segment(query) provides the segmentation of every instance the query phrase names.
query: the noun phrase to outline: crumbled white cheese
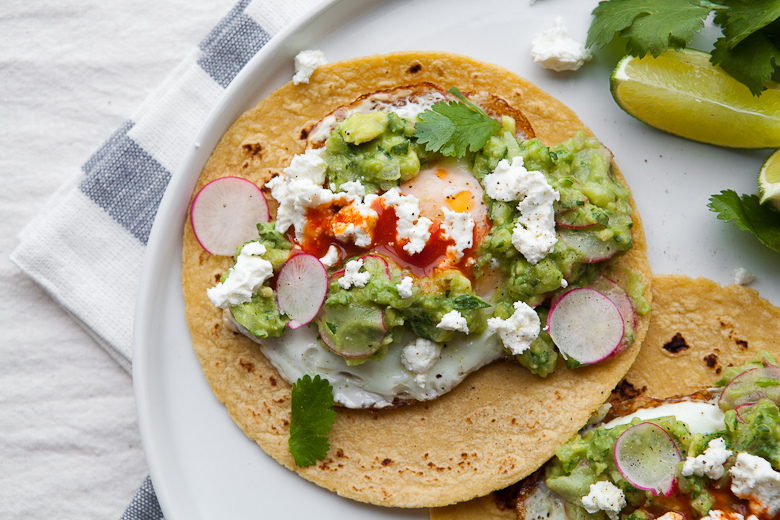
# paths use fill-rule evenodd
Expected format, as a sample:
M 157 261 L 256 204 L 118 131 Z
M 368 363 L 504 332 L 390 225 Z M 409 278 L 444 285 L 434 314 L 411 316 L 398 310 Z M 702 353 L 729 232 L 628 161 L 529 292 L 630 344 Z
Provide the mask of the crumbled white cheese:
M 489 330 L 497 333 L 505 348 L 509 349 L 513 354 L 517 355 L 522 353 L 529 348 L 532 343 L 538 336 L 541 330 L 541 325 L 540 320 L 537 314 L 532 308 L 522 301 L 518 301 L 514 303 L 514 313 L 506 320 L 496 317 L 488 319 L 488 326 Z
M 365 195 L 365 187 L 358 181 L 345 182 L 341 187 L 342 191 L 335 193 L 331 190 L 322 186 L 325 180 L 326 164 L 321 157 L 323 149 L 308 149 L 305 153 L 294 156 L 289 167 L 285 168 L 281 174 L 264 185 L 271 190 L 271 195 L 279 204 L 275 226 L 277 232 L 284 233 L 292 226 L 297 237 L 302 237 L 305 229 L 307 209 L 336 202 L 343 206 L 332 224 L 332 232 L 334 237 L 345 242 L 351 242 L 360 247 L 369 247 L 372 242 L 372 230 L 378 218 L 378 214 L 370 206 L 378 197 L 373 194 Z
M 333 192 L 322 187 L 325 179 L 326 164 L 320 155 L 323 151 L 310 149 L 304 153 L 294 156 L 289 167 L 285 168 L 281 174 L 264 185 L 271 190 L 272 196 L 279 204 L 275 226 L 276 231 L 283 233 L 292 225 L 297 235 L 302 236 L 306 222 L 305 214 L 307 208 L 331 203 L 334 198 Z
M 373 230 L 378 219 L 378 213 L 371 208 L 372 203 L 378 196 L 369 193 L 362 202 L 359 195 L 366 189 L 358 182 L 351 182 L 343 184 L 342 188 L 347 185 L 356 184 L 360 189 L 354 189 L 350 186 L 351 191 L 347 192 L 347 200 L 352 201 L 340 210 L 334 219 L 331 225 L 333 236 L 344 242 L 351 242 L 360 247 L 370 247 L 373 241 Z M 342 195 L 337 192 L 336 196 Z
M 295 69 L 295 73 L 292 80 L 293 84 L 297 85 L 301 83 L 308 83 L 311 76 L 317 68 L 328 63 L 322 51 L 316 50 L 305 50 L 298 53 L 294 59 Z
M 243 246 L 237 258 L 235 265 L 229 269 L 226 279 L 215 286 L 207 290 L 207 295 L 214 305 L 223 309 L 250 301 L 255 290 L 273 275 L 273 268 L 270 262 L 261 257 L 266 251 L 265 246 L 258 242 L 249 242 Z
M 465 250 L 473 247 L 473 232 L 475 223 L 470 213 L 466 212 L 461 213 L 442 206 L 441 210 L 444 215 L 444 220 L 442 224 L 442 229 L 445 237 L 452 239 L 455 243 L 454 246 L 448 247 L 448 254 L 453 257 L 456 262 L 462 258 Z
M 742 514 L 734 512 L 735 513 L 726 513 L 722 511 L 718 510 L 710 510 L 707 516 L 701 518 L 701 520 L 746 520 Z M 758 520 L 758 518 L 754 515 L 747 516 L 747 520 Z
M 747 285 L 755 281 L 756 277 L 749 271 L 743 267 L 739 267 L 735 269 L 733 275 L 734 279 L 734 283 L 740 285 Z
M 387 206 L 394 208 L 397 218 L 397 237 L 401 240 L 409 240 L 402 248 L 409 254 L 415 254 L 422 251 L 430 238 L 430 228 L 432 221 L 426 217 L 420 217 L 420 211 L 419 200 L 412 195 L 403 195 L 398 188 L 392 188 L 383 194 L 382 198 Z
M 618 514 L 627 504 L 624 494 L 621 490 L 609 481 L 600 481 L 590 485 L 590 493 L 582 498 L 582 504 L 588 513 L 594 514 L 601 510 L 605 511 L 611 520 L 617 520 Z
M 456 310 L 452 310 L 444 315 L 437 327 L 446 330 L 459 331 L 468 334 L 469 331 L 466 319 Z
M 331 267 L 337 263 L 340 259 L 340 255 L 339 251 L 337 247 L 332 244 L 328 249 L 327 253 L 321 258 L 320 257 L 320 262 L 326 267 Z
M 562 278 L 561 281 L 561 288 L 565 288 L 568 287 L 568 281 Z
M 410 276 L 405 276 L 401 282 L 396 285 L 398 293 L 401 298 L 408 298 L 412 296 L 413 292 L 413 278 Z
M 370 278 L 370 273 L 366 271 L 360 273 L 360 270 L 363 266 L 364 262 L 362 258 L 357 260 L 352 260 L 346 264 L 344 275 L 338 280 L 339 286 L 346 290 L 353 286 L 356 287 L 364 287 L 368 282 Z
M 422 387 L 425 385 L 426 378 L 425 374 L 429 371 L 440 357 L 442 348 L 440 344 L 431 341 L 423 338 L 419 338 L 414 342 L 409 344 L 402 350 L 401 360 L 406 369 L 416 374 L 415 378 L 415 382 Z
M 721 438 L 712 439 L 708 444 L 708 448 L 701 454 L 695 457 L 688 456 L 683 466 L 682 471 L 682 476 L 689 476 L 694 475 L 701 476 L 705 475 L 712 479 L 716 480 L 722 477 L 725 470 L 723 465 L 732 454 L 732 451 L 726 449 L 725 439 Z
M 553 189 L 542 172 L 525 169 L 522 156 L 513 158 L 511 164 L 505 159 L 501 160 L 493 172 L 485 176 L 484 180 L 486 193 L 491 198 L 505 202 L 522 199 L 516 208 L 522 213 L 518 218 L 513 229 L 512 242 L 516 249 L 521 252 L 529 263 L 535 264 L 553 250 L 556 242 L 555 224 L 553 203 L 560 199 L 560 194 Z
M 682 514 L 675 512 L 671 511 L 666 513 L 657 519 L 658 520 L 685 520 L 685 518 Z
M 569 37 L 567 29 L 564 25 L 562 20 L 559 16 L 554 22 L 554 26 L 550 29 L 537 35 L 532 41 L 531 52 L 532 59 L 543 67 L 557 71 L 567 70 L 572 71 L 578 70 L 584 63 L 592 58 L 592 53 L 581 44 Z
M 769 518 L 773 517 L 780 512 L 780 473 L 774 471 L 769 461 L 760 457 L 745 453 L 739 453 L 735 464 L 729 471 L 732 478 L 731 490 L 738 498 L 747 499 L 750 503 L 750 509 L 753 514 L 763 517 Z

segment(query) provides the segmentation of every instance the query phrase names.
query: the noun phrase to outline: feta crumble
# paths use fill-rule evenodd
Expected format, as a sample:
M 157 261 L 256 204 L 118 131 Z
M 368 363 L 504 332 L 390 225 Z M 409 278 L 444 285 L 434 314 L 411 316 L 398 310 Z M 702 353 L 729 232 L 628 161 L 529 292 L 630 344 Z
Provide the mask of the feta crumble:
M 297 85 L 301 83 L 308 83 L 311 76 L 317 68 L 328 63 L 322 51 L 318 50 L 305 50 L 298 53 L 294 59 L 295 69 L 295 73 L 292 79 L 293 84 Z
M 335 216 L 331 225 L 331 230 L 335 238 L 345 242 L 351 242 L 360 247 L 370 247 L 373 241 L 373 234 L 379 215 L 369 206 L 378 196 L 370 194 L 362 201 L 356 191 L 348 192 L 349 204 L 339 210 Z M 355 181 L 360 187 L 364 192 L 364 187 Z M 350 182 L 344 184 L 354 184 Z
M 235 265 L 228 270 L 227 278 L 212 288 L 207 289 L 207 296 L 217 308 L 227 309 L 232 306 L 251 301 L 254 291 L 273 275 L 273 268 L 270 262 L 261 257 L 266 251 L 265 246 L 258 242 L 249 242 L 243 246 L 237 258 Z
M 432 221 L 426 217 L 420 217 L 419 199 L 411 195 L 403 195 L 398 188 L 392 188 L 383 194 L 382 198 L 386 205 L 394 209 L 397 217 L 397 237 L 401 240 L 409 240 L 402 248 L 411 255 L 422 251 L 430 238 L 430 228 Z
M 496 317 L 488 319 L 488 327 L 490 331 L 497 333 L 503 345 L 515 355 L 521 354 L 530 347 L 533 342 L 538 336 L 541 330 L 541 325 L 539 317 L 533 309 L 525 303 L 521 301 L 514 302 L 514 313 L 506 320 Z
M 609 481 L 601 481 L 590 485 L 590 493 L 582 498 L 582 504 L 588 513 L 594 514 L 601 510 L 605 511 L 611 520 L 617 520 L 618 514 L 627 504 L 624 494 L 621 490 Z
M 714 480 L 721 478 L 725 471 L 723 465 L 732 454 L 733 452 L 726 449 L 725 439 L 721 438 L 712 439 L 708 444 L 708 448 L 701 454 L 695 457 L 688 456 L 682 468 L 682 475 L 687 477 L 692 475 L 703 476 L 705 475 Z
M 531 264 L 535 264 L 553 250 L 557 239 L 555 224 L 553 203 L 560 199 L 560 194 L 553 189 L 542 172 L 525 169 L 522 157 L 518 156 L 512 159 L 511 165 L 506 159 L 501 160 L 494 171 L 484 177 L 485 188 L 489 197 L 505 202 L 522 199 L 516 208 L 522 213 L 518 218 L 513 229 L 512 242 L 514 246 Z
M 440 344 L 431 341 L 423 338 L 419 338 L 414 342 L 409 344 L 402 350 L 401 360 L 405 368 L 415 374 L 415 381 L 419 386 L 424 387 L 426 379 L 426 375 L 440 357 L 442 348 Z
M 370 278 L 370 273 L 366 271 L 360 273 L 360 270 L 363 266 L 364 262 L 362 258 L 357 260 L 352 260 L 346 264 L 344 274 L 338 281 L 339 286 L 346 290 L 352 287 L 364 287 Z
M 710 510 L 707 516 L 704 517 L 700 520 L 745 520 L 744 516 L 739 513 L 726 513 L 722 511 L 718 510 Z M 757 516 L 751 515 L 746 520 L 758 520 Z
M 339 261 L 340 257 L 339 251 L 337 247 L 333 245 L 331 245 L 325 255 L 321 259 L 320 257 L 320 262 L 326 267 L 331 267 L 335 265 Z
M 401 298 L 408 298 L 412 296 L 413 292 L 413 278 L 409 276 L 405 276 L 401 282 L 396 285 L 398 293 Z
M 534 62 L 546 68 L 558 71 L 575 71 L 592 58 L 592 53 L 581 44 L 569 37 L 567 28 L 565 27 L 561 18 L 557 17 L 552 28 L 539 34 L 533 39 L 531 49 L 531 56 Z
M 441 320 L 437 326 L 439 328 L 445 330 L 459 331 L 468 334 L 469 331 L 466 319 L 457 310 L 453 310 L 443 315 Z
M 747 285 L 755 281 L 756 277 L 749 271 L 743 267 L 739 267 L 735 269 L 733 275 L 734 283 L 740 285 Z
M 331 203 L 334 198 L 333 191 L 322 188 L 325 178 L 326 164 L 320 155 L 323 151 L 310 149 L 303 154 L 295 155 L 290 164 L 282 173 L 265 184 L 271 191 L 272 196 L 279 204 L 275 226 L 276 232 L 285 233 L 291 225 L 295 230 L 296 235 L 302 236 L 306 223 L 305 213 L 307 208 Z
M 729 471 L 732 478 L 731 490 L 738 498 L 747 499 L 750 503 L 750 509 L 753 514 L 768 518 L 772 517 L 780 512 L 780 473 L 774 470 L 768 461 L 760 457 L 745 453 L 739 453 L 735 464 Z
M 443 206 L 441 210 L 445 216 L 442 225 L 444 236 L 451 239 L 455 242 L 454 246 L 448 247 L 448 255 L 452 256 L 455 262 L 462 260 L 465 250 L 473 247 L 473 232 L 475 223 L 469 212 L 457 212 Z
M 685 518 L 682 514 L 675 512 L 671 511 L 666 513 L 657 519 L 658 520 L 685 520 Z

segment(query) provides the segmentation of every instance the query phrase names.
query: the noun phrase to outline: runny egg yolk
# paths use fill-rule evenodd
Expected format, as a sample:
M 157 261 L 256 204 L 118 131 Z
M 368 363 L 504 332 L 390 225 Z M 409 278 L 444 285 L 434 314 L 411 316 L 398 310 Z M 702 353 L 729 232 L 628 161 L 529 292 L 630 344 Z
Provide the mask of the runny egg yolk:
M 483 192 L 482 187 L 463 162 L 452 159 L 447 159 L 436 163 L 424 170 L 411 180 L 401 185 L 400 189 L 403 194 L 416 196 L 420 203 L 420 215 L 427 217 L 434 221 L 443 221 L 444 215 L 441 208 L 445 207 L 460 213 L 469 212 L 475 223 L 475 236 L 477 245 L 489 228 L 489 221 L 487 215 L 487 207 L 483 200 Z

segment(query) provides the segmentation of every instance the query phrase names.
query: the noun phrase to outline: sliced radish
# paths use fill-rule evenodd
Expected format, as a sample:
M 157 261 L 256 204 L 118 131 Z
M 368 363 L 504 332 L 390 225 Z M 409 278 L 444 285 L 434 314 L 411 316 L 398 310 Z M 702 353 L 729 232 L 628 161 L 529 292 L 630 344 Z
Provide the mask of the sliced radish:
M 668 432 L 656 424 L 648 422 L 643 422 L 627 429 L 616 441 L 614 447 L 614 458 L 618 471 L 633 486 L 641 490 L 648 490 L 657 495 L 670 496 L 674 490 L 676 482 L 677 466 L 682 459 L 679 449 Z
M 747 414 L 755 405 L 757 403 L 747 403 L 736 406 L 735 410 L 738 420 L 743 423 L 748 422 L 744 419 L 743 414 Z
M 318 321 L 318 327 L 321 339 L 327 348 L 336 354 L 349 358 L 363 358 L 371 355 L 381 348 L 387 333 L 387 329 L 384 320 L 384 314 L 380 308 L 370 303 L 355 303 L 348 306 L 340 305 L 324 306 Z
M 780 406 L 780 368 L 773 366 L 762 367 L 745 371 L 733 379 L 724 389 L 719 399 L 719 405 L 722 410 L 734 409 L 744 404 L 750 404 L 758 402 L 761 398 L 767 398 Z
M 624 334 L 623 318 L 617 307 L 609 298 L 595 290 L 586 288 L 578 288 L 566 293 L 559 298 L 549 313 L 547 323 L 549 334 L 560 351 L 566 358 L 570 357 L 581 364 L 593 364 L 610 356 L 619 348 Z
M 557 230 L 559 239 L 570 248 L 583 257 L 585 262 L 590 263 L 605 261 L 617 255 L 620 251 L 614 240 L 601 241 L 594 233 L 587 230 L 577 230 L 562 228 Z
M 190 214 L 192 227 L 197 240 L 206 251 L 214 255 L 232 256 L 236 254 L 236 248 L 242 244 L 258 237 L 257 224 L 270 221 L 267 202 L 261 190 L 249 180 L 237 177 L 223 177 L 206 184 L 197 194 L 193 201 Z
M 387 280 L 391 280 L 391 274 L 390 267 L 386 259 L 382 256 L 377 254 L 372 253 L 361 257 L 364 261 L 363 269 L 371 273 L 372 277 L 379 276 Z
M 557 226 L 568 229 L 581 230 L 591 228 L 597 225 L 597 222 L 590 222 L 586 221 L 586 215 L 584 207 L 575 207 L 577 208 L 572 208 L 567 211 L 560 212 L 555 214 L 555 222 Z M 586 202 L 586 207 L 589 206 Z
M 637 318 L 635 308 L 631 299 L 622 287 L 609 278 L 601 274 L 586 288 L 593 289 L 603 294 L 615 304 L 624 320 L 624 339 L 629 331 L 635 331 Z M 550 303 L 550 307 L 554 306 L 558 299 L 565 294 L 575 289 L 573 286 L 572 288 L 555 293 L 551 298 Z
M 291 329 L 296 329 L 310 322 L 316 316 L 323 304 L 327 292 L 328 280 L 326 269 L 315 256 L 308 254 L 296 254 L 286 261 L 280 270 L 276 281 L 277 299 L 280 310 L 290 318 L 288 325 Z

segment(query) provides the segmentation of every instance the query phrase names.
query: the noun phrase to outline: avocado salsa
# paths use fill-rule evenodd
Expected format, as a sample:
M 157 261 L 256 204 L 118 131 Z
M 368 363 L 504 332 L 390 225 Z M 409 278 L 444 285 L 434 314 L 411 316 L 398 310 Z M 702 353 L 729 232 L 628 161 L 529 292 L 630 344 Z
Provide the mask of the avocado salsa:
M 513 244 L 512 233 L 520 214 L 516 204 L 482 196 L 489 222 L 473 230 L 471 243 L 457 259 L 447 255 L 453 243 L 438 220 L 430 226 L 430 236 L 422 249 L 411 254 L 395 236 L 402 216 L 375 197 L 370 207 L 378 216 L 369 247 L 360 247 L 335 237 L 326 230 L 344 207 L 338 204 L 308 209 L 304 236 L 276 231 L 273 222 L 258 224 L 259 242 L 264 245 L 275 274 L 292 254 L 307 253 L 323 258 L 335 245 L 340 257 L 328 270 L 329 281 L 326 299 L 315 320 L 323 345 L 352 365 L 382 359 L 400 329 L 408 329 L 421 338 L 443 344 L 462 333 L 477 334 L 486 331 L 489 318 L 509 319 L 515 302 L 521 301 L 533 307 L 542 322 L 546 320 L 550 297 L 568 289 L 590 285 L 612 260 L 631 248 L 632 209 L 629 203 L 630 192 L 612 176 L 612 154 L 600 143 L 580 130 L 573 138 L 549 148 L 536 139 L 517 141 L 514 119 L 503 116 L 501 128 L 478 151 L 469 151 L 459 161 L 484 188 L 485 177 L 495 170 L 500 161 L 521 157 L 526 168 L 540 172 L 561 198 L 554 203 L 557 240 L 551 252 L 535 263 L 529 262 Z M 319 153 L 326 164 L 325 186 L 338 195 L 359 183 L 365 193 L 381 196 L 415 178 L 423 169 L 434 167 L 446 158 L 438 152 L 431 152 L 415 135 L 415 122 L 393 113 L 373 112 L 352 114 L 337 125 Z M 274 281 L 271 277 L 248 302 L 230 307 L 232 318 L 257 338 L 278 337 L 285 332 L 289 319 L 278 309 Z M 559 355 L 549 334 L 543 329 L 528 349 L 514 357 L 536 375 L 546 376 L 554 371 Z M 357 258 L 370 277 L 364 285 L 344 288 L 345 265 Z M 643 297 L 644 287 L 638 274 L 626 290 L 637 313 L 645 314 L 650 310 Z M 454 310 L 461 321 L 454 327 L 440 326 Z M 398 285 L 411 276 L 410 294 L 400 295 Z M 489 280 L 496 290 L 478 293 L 477 286 Z M 633 342 L 633 331 L 626 330 L 625 342 Z
M 710 512 L 716 510 L 728 514 L 741 514 L 744 519 L 751 513 L 761 518 L 777 518 L 780 514 L 780 474 L 770 475 L 769 484 L 761 482 L 762 476 L 752 475 L 747 479 L 748 489 L 740 481 L 735 488 L 736 473 L 732 470 L 739 462 L 740 453 L 767 460 L 767 472 L 780 470 L 780 394 L 777 390 L 780 371 L 770 353 L 762 352 L 759 359 L 742 366 L 728 368 L 716 386 L 725 388 L 714 393 L 718 406 L 725 415 L 720 430 L 708 433 L 691 433 L 685 417 L 667 416 L 644 420 L 635 417 L 630 423 L 617 426 L 587 427 L 557 450 L 555 457 L 545 466 L 543 480 L 546 488 L 566 502 L 564 518 L 619 518 L 625 520 L 648 520 L 660 517 L 671 511 L 684 515 L 686 519 L 717 518 Z M 682 457 L 674 476 L 675 484 L 671 492 L 667 494 L 636 488 L 617 467 L 616 442 L 627 430 L 648 421 L 662 428 L 672 439 Z M 584 502 L 596 483 L 610 482 L 624 495 L 625 501 L 619 512 L 587 511 Z M 684 467 L 696 458 L 712 458 L 708 448 L 714 441 L 721 442 L 725 450 L 718 461 L 709 461 L 705 471 L 692 472 Z M 650 444 L 644 446 L 645 451 L 653 451 Z

